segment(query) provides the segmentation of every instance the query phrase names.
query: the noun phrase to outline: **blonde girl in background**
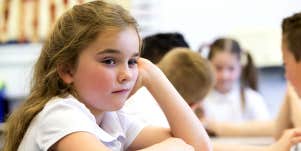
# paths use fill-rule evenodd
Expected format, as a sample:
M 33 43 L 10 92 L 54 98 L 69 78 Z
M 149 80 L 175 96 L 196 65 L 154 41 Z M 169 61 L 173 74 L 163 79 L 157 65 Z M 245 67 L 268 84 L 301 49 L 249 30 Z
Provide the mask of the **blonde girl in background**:
M 265 120 L 269 118 L 269 114 L 265 105 L 263 98 L 257 91 L 257 72 L 250 55 L 242 50 L 239 44 L 236 40 L 228 38 L 218 38 L 211 44 L 208 56 L 208 58 L 213 65 L 215 70 L 216 76 L 216 83 L 213 90 L 206 96 L 202 105 L 205 112 L 205 118 L 209 120 L 221 121 L 230 122 L 239 122 L 251 120 Z
M 119 6 L 100 1 L 95 1 L 75 6 L 63 14 L 58 21 L 49 37 L 45 42 L 35 67 L 30 94 L 27 99 L 8 119 L 5 131 L 4 151 L 78 151 L 97 151 L 112 150 L 116 151 L 127 150 L 162 150 L 183 151 L 187 150 L 208 151 L 212 150 L 208 137 L 202 125 L 187 104 L 160 70 L 151 62 L 138 57 L 141 46 L 136 22 L 128 12 Z M 162 109 L 167 118 L 171 129 L 156 127 L 144 126 L 119 110 L 124 104 L 129 95 L 140 85 L 145 86 L 152 94 Z

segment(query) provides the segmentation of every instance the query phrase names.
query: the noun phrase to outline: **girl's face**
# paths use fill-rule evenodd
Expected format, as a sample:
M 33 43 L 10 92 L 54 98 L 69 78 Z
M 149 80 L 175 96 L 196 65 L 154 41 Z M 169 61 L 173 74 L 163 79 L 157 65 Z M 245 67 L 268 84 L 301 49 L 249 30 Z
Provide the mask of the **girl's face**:
M 78 65 L 75 71 L 71 74 L 70 78 L 82 102 L 95 114 L 101 113 L 105 111 L 111 111 L 120 109 L 123 105 L 135 83 L 138 75 L 137 60 L 139 56 L 139 39 L 137 33 L 134 29 L 129 27 L 123 30 L 111 30 L 102 32 L 95 41 L 90 44 L 87 48 L 83 49 L 79 57 Z
M 221 51 L 223 52 L 216 52 L 212 58 L 211 61 L 214 67 L 216 74 L 216 80 L 215 89 L 220 92 L 222 93 L 226 93 L 229 91 L 230 91 L 234 84 L 239 78 L 241 70 L 241 66 L 237 56 L 236 55 L 226 51 Z
M 285 68 L 285 73 L 286 77 L 290 82 L 296 90 L 299 96 L 301 96 L 301 81 L 300 77 L 301 71 L 301 61 L 297 62 L 294 57 L 292 53 L 289 51 L 286 40 L 283 39 L 282 42 L 282 48 L 283 60 Z

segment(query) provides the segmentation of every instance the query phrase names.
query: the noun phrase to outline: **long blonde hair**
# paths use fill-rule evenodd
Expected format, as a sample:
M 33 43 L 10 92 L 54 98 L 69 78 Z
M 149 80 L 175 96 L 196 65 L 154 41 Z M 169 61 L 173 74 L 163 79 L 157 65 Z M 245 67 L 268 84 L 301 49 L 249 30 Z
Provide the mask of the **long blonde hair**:
M 57 22 L 52 32 L 44 44 L 40 55 L 35 65 L 31 86 L 30 94 L 23 104 L 11 114 L 7 121 L 5 128 L 5 133 L 4 151 L 16 151 L 22 140 L 32 120 L 43 108 L 50 99 L 55 96 L 65 96 L 70 93 L 76 95 L 75 90 L 69 85 L 64 83 L 60 78 L 57 70 L 58 66 L 69 67 L 76 69 L 79 56 L 82 50 L 89 44 L 94 41 L 99 34 L 104 31 L 112 28 L 117 29 L 122 29 L 130 26 L 136 29 L 138 34 L 137 24 L 135 20 L 128 12 L 118 5 L 110 4 L 103 1 L 95 1 L 87 3 L 81 5 L 77 5 L 63 14 Z

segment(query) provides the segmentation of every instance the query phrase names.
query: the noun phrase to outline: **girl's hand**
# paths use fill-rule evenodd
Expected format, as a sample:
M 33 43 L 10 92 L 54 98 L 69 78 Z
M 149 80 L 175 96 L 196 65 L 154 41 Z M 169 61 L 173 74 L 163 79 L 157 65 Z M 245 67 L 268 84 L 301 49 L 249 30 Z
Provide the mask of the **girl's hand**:
M 150 82 L 155 79 L 158 76 L 160 76 L 160 74 L 164 75 L 162 71 L 154 64 L 150 61 L 146 59 L 142 58 L 139 58 L 138 62 L 139 74 L 139 79 L 142 85 L 147 86 L 152 83 Z
M 301 128 L 292 128 L 294 129 L 285 130 L 280 139 L 274 144 L 270 146 L 269 151 L 289 151 L 292 146 L 296 144 L 301 142 Z
M 161 74 L 161 70 L 154 64 L 148 60 L 143 58 L 139 58 L 138 61 L 138 68 L 139 72 L 138 77 L 136 81 L 136 83 L 134 87 L 131 92 L 130 96 L 136 92 L 137 90 L 143 86 L 146 86 L 146 88 L 148 84 L 152 82 L 149 82 L 154 79 L 157 75 Z
M 163 141 L 148 148 L 141 150 L 142 151 L 152 150 L 159 151 L 194 151 L 194 148 L 190 145 L 184 142 L 182 139 L 178 138 L 170 137 L 172 138 L 169 138 Z

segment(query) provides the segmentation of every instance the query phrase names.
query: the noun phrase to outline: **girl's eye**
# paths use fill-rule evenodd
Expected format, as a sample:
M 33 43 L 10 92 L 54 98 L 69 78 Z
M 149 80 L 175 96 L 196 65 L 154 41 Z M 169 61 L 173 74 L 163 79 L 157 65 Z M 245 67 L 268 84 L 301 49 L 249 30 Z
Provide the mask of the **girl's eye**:
M 129 65 L 133 65 L 137 64 L 137 59 L 130 59 L 128 62 Z
M 218 71 L 222 71 L 223 69 L 223 67 L 221 66 L 215 66 L 216 70 Z
M 112 65 L 116 64 L 116 61 L 114 59 L 110 58 L 109 59 L 105 59 L 101 62 L 108 65 Z
M 230 71 L 234 71 L 235 67 L 229 67 L 228 71 L 229 70 Z

